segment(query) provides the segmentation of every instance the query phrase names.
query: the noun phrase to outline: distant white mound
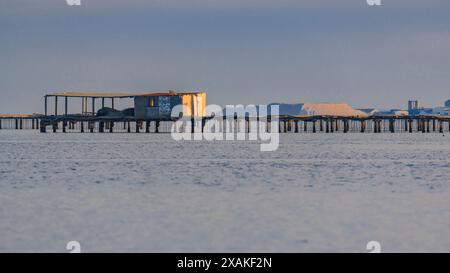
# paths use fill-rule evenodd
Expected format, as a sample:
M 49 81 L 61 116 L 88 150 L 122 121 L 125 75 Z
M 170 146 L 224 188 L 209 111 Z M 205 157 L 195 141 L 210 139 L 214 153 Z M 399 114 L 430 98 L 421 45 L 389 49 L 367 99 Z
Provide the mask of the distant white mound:
M 270 105 L 279 105 L 280 115 L 317 116 L 333 116 L 356 117 L 366 117 L 369 115 L 362 111 L 355 109 L 349 105 L 345 103 L 311 103 L 289 104 L 283 104 L 273 103 Z
M 336 116 L 357 117 L 368 117 L 367 113 L 355 109 L 349 105 L 345 103 L 304 103 L 302 106 L 301 114 L 315 116 Z

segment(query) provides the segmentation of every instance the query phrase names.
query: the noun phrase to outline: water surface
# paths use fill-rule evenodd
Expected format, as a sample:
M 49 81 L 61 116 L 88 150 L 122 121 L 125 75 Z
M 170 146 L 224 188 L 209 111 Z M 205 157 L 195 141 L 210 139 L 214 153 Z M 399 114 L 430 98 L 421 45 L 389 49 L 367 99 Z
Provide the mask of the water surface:
M 213 251 L 275 252 L 332 251 L 364 252 L 367 241 L 376 240 L 382 244 L 383 251 L 450 251 L 450 137 L 437 134 L 287 134 L 282 136 L 279 151 L 260 153 L 258 142 L 175 142 L 166 134 L 42 134 L 32 131 L 4 131 L 0 132 L 0 251 L 48 251 L 65 252 L 66 242 L 78 240 L 86 252 L 111 251 L 179 252 L 184 251 L 202 252 Z

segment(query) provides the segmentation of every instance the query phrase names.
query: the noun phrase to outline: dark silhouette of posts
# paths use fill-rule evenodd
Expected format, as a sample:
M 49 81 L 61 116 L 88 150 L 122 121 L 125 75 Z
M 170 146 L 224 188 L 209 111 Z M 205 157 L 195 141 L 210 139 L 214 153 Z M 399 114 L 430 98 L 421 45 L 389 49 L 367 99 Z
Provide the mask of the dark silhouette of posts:
M 141 122 L 137 121 L 135 123 L 135 131 L 136 133 L 140 133 L 140 123 Z
M 99 122 L 99 133 L 104 133 L 105 123 L 103 122 Z
M 394 119 L 390 119 L 389 122 L 389 129 L 391 133 L 395 133 L 395 121 Z
M 65 114 L 67 117 L 68 113 L 68 99 L 69 98 L 65 97 Z
M 348 123 L 349 121 L 345 119 L 343 120 L 344 124 L 343 126 L 344 126 L 343 130 L 344 128 L 343 132 L 346 133 L 349 131 L 349 124 Z
M 54 111 L 54 115 L 57 116 L 58 114 L 57 115 L 58 111 L 58 96 L 55 96 L 55 100 Z
M 44 113 L 46 117 L 48 114 L 48 96 L 45 96 L 44 99 L 44 109 L 45 107 L 44 112 L 46 113 Z
M 92 116 L 95 116 L 96 115 L 95 110 L 95 99 L 93 96 L 92 101 Z

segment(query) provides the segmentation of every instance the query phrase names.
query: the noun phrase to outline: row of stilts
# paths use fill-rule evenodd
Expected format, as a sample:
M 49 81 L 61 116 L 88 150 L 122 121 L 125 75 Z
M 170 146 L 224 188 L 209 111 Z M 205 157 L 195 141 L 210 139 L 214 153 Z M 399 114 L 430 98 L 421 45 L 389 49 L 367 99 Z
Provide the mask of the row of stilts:
M 40 119 L 30 118 L 1 118 L 0 121 L 0 130 L 39 130 L 40 123 Z
M 335 119 L 323 118 L 310 120 L 289 118 L 278 119 L 279 133 L 316 133 L 320 132 L 327 133 L 336 133 L 341 132 L 345 133 L 352 132 L 359 132 L 364 133 L 371 132 L 375 133 L 388 132 L 394 133 L 399 132 L 420 132 L 425 133 L 450 131 L 450 120 L 438 119 L 426 119 L 422 118 L 412 119 Z M 151 121 L 130 120 L 126 121 L 65 121 L 53 122 L 49 125 L 46 123 L 42 123 L 39 130 L 44 133 L 47 131 L 47 125 L 51 127 L 53 132 L 92 132 L 105 133 L 103 132 L 154 133 L 170 132 L 172 127 L 173 121 Z M 246 122 L 244 127 L 246 132 L 258 128 L 251 128 L 254 124 L 248 120 L 239 120 L 234 122 Z M 271 131 L 270 120 L 266 125 L 267 131 Z M 202 132 L 207 120 L 201 120 Z M 219 131 L 223 132 L 225 127 L 222 122 Z M 39 128 L 38 125 L 34 124 L 32 128 Z M 240 127 L 235 125 L 235 128 Z
M 290 119 L 286 120 L 280 120 L 280 127 L 279 132 L 286 133 L 290 132 L 299 133 L 300 131 L 313 133 L 320 132 L 330 133 L 341 132 L 345 133 L 352 132 L 359 132 L 363 133 L 370 132 L 376 133 L 387 132 L 395 133 L 396 132 L 407 132 L 411 133 L 416 132 L 428 133 L 435 132 L 444 133 L 446 125 L 449 132 L 450 130 L 450 120 L 428 119 L 368 119 L 362 120 L 340 119 L 321 119 L 305 121 L 306 120 Z
M 88 121 L 63 121 L 61 122 L 56 122 L 51 124 L 51 129 L 53 133 L 60 132 L 64 133 L 71 132 L 78 132 L 83 133 L 87 132 L 94 133 L 103 133 L 107 132 L 111 133 L 115 132 L 140 133 L 140 132 L 151 133 L 170 132 L 171 122 L 163 121 L 104 121 L 98 122 Z M 40 130 L 43 133 L 47 132 L 47 125 L 41 125 Z

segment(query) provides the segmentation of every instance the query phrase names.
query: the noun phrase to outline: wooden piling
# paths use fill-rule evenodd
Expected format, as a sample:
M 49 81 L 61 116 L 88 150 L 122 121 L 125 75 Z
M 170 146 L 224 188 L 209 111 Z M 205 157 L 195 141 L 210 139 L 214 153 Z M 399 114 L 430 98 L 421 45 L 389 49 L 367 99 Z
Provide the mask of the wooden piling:
M 390 119 L 389 122 L 389 129 L 391 133 L 395 133 L 395 123 L 394 119 Z
M 40 133 L 46 133 L 46 126 L 44 125 L 42 120 L 41 119 L 40 129 Z
M 298 126 L 299 121 L 297 120 L 296 119 L 294 124 L 295 130 L 294 128 L 295 132 L 295 133 L 299 133 L 299 124 Z

